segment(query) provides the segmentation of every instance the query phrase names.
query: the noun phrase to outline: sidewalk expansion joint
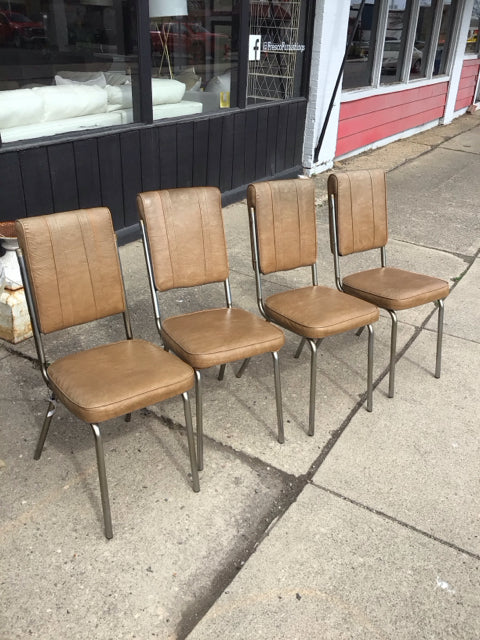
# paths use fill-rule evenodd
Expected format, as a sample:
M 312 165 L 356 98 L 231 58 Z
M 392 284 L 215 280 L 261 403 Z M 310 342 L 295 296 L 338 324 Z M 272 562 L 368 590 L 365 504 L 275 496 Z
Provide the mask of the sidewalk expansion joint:
M 447 254 L 448 256 L 452 256 L 461 260 L 469 266 L 474 262 L 478 254 L 478 250 L 472 255 L 470 255 L 446 249 L 439 247 L 432 246 L 421 242 L 416 242 L 406 239 L 398 237 L 391 235 L 390 240 L 400 243 L 402 243 L 422 249 L 426 249 L 440 253 Z
M 0 339 L 0 344 L 9 354 L 18 358 L 26 360 L 34 365 L 35 368 L 40 369 L 40 363 L 37 357 L 29 355 L 18 350 L 6 341 Z
M 480 554 L 468 550 L 417 527 L 409 523 L 392 516 L 385 512 L 374 508 L 322 485 L 312 482 L 311 485 L 318 489 L 355 506 L 385 519 L 410 531 L 421 535 L 444 546 L 446 546 L 475 560 L 480 560 Z
M 472 151 L 467 148 L 458 149 L 450 148 L 446 145 L 445 147 L 446 143 L 442 143 L 442 149 L 453 152 L 460 153 L 465 153 L 471 155 L 478 156 L 480 152 L 476 151 Z

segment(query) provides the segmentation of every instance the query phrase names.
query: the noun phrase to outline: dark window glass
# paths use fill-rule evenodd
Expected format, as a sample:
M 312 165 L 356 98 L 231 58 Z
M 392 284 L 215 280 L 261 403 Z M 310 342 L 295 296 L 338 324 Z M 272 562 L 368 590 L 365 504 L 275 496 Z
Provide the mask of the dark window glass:
M 433 72 L 433 75 L 440 75 L 446 73 L 446 68 L 451 41 L 454 19 L 457 9 L 457 0 L 445 0 L 442 15 L 440 31 L 436 48 Z
M 470 25 L 467 37 L 466 49 L 465 52 L 468 53 L 478 53 L 480 50 L 480 39 L 479 35 L 480 13 L 480 0 L 475 0 Z
M 428 58 L 428 53 L 430 46 L 434 21 L 435 9 L 435 2 L 432 0 L 423 0 L 420 7 L 415 33 L 414 47 L 410 67 L 410 79 L 425 78 Z
M 27 139 L 92 128 L 119 125 L 131 119 L 132 104 L 123 107 L 111 103 L 107 90 L 110 86 L 123 89 L 129 85 L 132 72 L 137 70 L 135 18 L 129 11 L 127 3 L 110 0 L 85 0 L 73 3 L 56 0 L 25 0 L 22 13 L 0 9 L 0 132 L 4 142 Z
M 223 108 L 236 106 L 236 87 L 238 71 L 238 48 L 239 2 L 232 0 L 213 0 L 202 2 L 195 0 L 173 0 L 176 15 L 151 15 L 152 77 L 153 119 L 163 117 L 161 113 L 171 115 L 185 115 L 215 111 Z M 167 81 L 172 79 L 184 84 L 185 90 L 181 101 L 176 108 L 163 103 L 162 94 Z M 158 4 L 161 9 L 158 13 L 169 12 L 164 6 L 170 4 L 164 1 Z M 173 92 L 179 91 L 178 85 L 173 85 Z
M 367 86 L 371 85 L 371 79 L 374 50 L 374 44 L 378 9 L 380 4 L 379 0 L 367 0 L 362 13 L 361 18 L 353 34 L 353 38 L 344 69 L 343 82 L 343 88 L 348 89 Z M 351 0 L 348 33 L 348 38 L 352 38 L 352 32 L 355 26 L 360 4 L 357 0 Z
M 389 9 L 387 19 L 387 26 L 383 51 L 380 83 L 385 84 L 400 81 L 404 57 L 406 34 L 409 14 L 410 2 L 407 2 L 404 9 Z

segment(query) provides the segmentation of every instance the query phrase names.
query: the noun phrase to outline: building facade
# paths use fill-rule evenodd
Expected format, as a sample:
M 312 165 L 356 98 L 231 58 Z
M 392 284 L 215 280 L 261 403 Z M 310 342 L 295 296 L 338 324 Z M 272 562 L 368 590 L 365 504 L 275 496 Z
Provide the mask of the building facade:
M 0 2 L 0 84 L 0 169 L 1 219 L 8 219 L 100 205 L 109 206 L 121 236 L 137 228 L 136 193 L 146 190 L 201 185 L 219 185 L 225 202 L 242 197 L 249 182 L 270 177 L 294 175 L 301 170 L 314 4 L 305 0 L 277 1 L 249 0 L 7 0 Z
M 478 0 L 315 0 L 17 0 L 0 0 L 0 221 L 102 204 L 109 207 L 121 239 L 127 240 L 137 233 L 136 193 L 146 190 L 201 185 L 219 185 L 226 203 L 244 197 L 246 186 L 253 181 L 323 171 L 336 159 L 452 119 L 466 110 L 474 100 L 479 70 Z M 342 62 L 348 40 L 352 42 L 343 67 Z M 326 132 L 318 149 L 321 130 Z
M 307 116 L 303 162 L 307 173 L 316 173 L 332 166 L 334 160 L 385 144 L 438 124 L 447 124 L 467 110 L 475 101 L 480 68 L 478 27 L 480 14 L 480 3 L 476 0 L 367 0 L 359 17 L 361 3 L 356 0 L 340 0 L 335 3 L 324 2 L 317 12 L 312 53 L 310 95 Z M 352 43 L 345 61 L 340 84 L 335 92 L 338 73 L 348 40 Z M 321 148 L 318 150 L 318 140 L 327 117 L 332 97 L 334 98 Z

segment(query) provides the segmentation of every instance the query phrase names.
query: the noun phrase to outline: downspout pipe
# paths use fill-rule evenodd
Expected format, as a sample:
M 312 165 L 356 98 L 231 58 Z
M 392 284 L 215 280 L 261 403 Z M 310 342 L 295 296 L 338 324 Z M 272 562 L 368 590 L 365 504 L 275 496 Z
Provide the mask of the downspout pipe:
M 314 154 L 314 163 L 317 163 L 331 114 L 338 89 L 342 76 L 349 51 L 353 42 L 353 39 L 362 15 L 366 0 L 362 0 L 352 29 L 346 46 L 345 52 L 339 71 L 335 85 L 327 111 L 322 128 Z

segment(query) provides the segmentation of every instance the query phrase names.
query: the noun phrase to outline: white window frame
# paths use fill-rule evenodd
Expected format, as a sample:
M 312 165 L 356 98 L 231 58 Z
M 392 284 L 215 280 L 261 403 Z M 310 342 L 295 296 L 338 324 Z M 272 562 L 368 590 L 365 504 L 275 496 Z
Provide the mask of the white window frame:
M 420 0 L 412 0 L 409 20 L 406 26 L 407 30 L 400 80 L 387 84 L 380 83 L 381 71 L 390 0 L 380 0 L 380 4 L 375 39 L 373 43 L 374 49 L 374 55 L 372 65 L 371 84 L 365 86 L 346 89 L 342 90 L 342 102 L 347 102 L 371 95 L 386 94 L 417 87 L 445 82 L 450 77 L 453 61 L 453 47 L 449 46 L 448 56 L 446 64 L 445 73 L 433 76 L 435 57 L 441 25 L 443 10 L 446 4 L 445 0 L 436 0 L 434 18 L 428 51 L 424 77 L 416 79 L 410 79 L 410 62 L 412 57 L 415 38 L 415 32 L 420 10 Z M 461 11 L 457 11 L 452 29 L 450 44 L 457 38 L 460 26 L 460 17 Z M 461 6 L 457 2 L 457 10 Z

